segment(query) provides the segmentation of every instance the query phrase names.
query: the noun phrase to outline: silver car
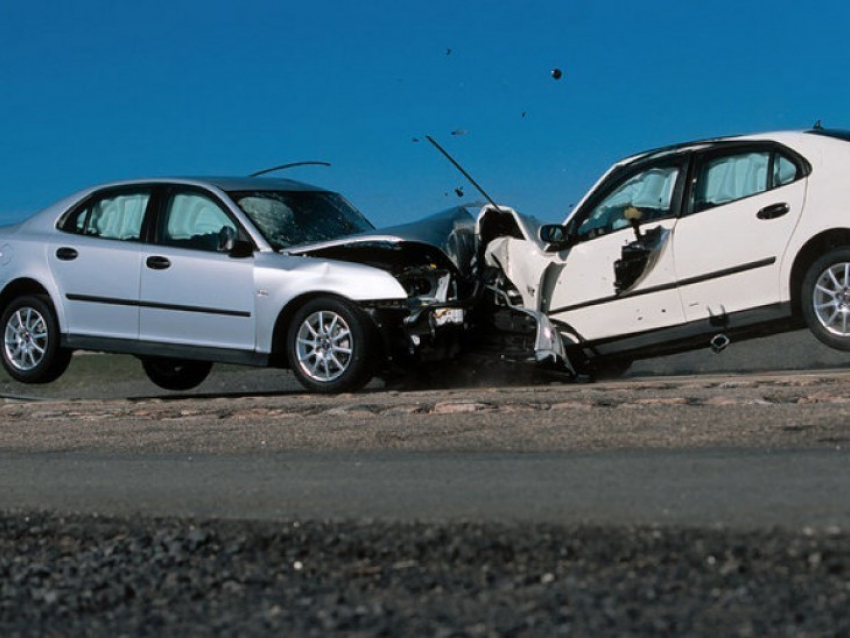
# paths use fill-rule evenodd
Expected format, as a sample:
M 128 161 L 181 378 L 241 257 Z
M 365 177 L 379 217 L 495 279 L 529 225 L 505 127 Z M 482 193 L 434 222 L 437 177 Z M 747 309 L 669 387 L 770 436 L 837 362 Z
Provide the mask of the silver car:
M 458 351 L 467 313 L 462 300 L 470 298 L 468 265 L 472 260 L 475 221 L 464 208 L 452 209 L 414 225 L 379 232 L 340 194 L 291 180 L 258 178 L 128 180 L 87 189 L 51 206 L 21 224 L 0 228 L 0 323 L 4 335 L 1 362 L 12 378 L 25 383 L 46 383 L 65 372 L 74 349 L 137 354 L 151 380 L 165 389 L 188 390 L 205 380 L 214 362 L 290 368 L 308 390 L 331 393 L 355 390 L 389 369 L 449 357 Z

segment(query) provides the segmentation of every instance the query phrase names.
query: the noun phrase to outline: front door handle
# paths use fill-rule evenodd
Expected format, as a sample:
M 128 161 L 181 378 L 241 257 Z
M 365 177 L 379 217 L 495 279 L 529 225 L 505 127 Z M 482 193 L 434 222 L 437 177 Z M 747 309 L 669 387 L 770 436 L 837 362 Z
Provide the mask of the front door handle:
M 774 204 L 761 209 L 757 214 L 758 219 L 765 220 L 775 219 L 784 215 L 790 211 L 790 206 L 786 203 L 777 203 L 779 204 Z
M 76 249 L 69 247 L 61 247 L 56 250 L 56 256 L 58 260 L 65 261 L 72 261 L 78 257 L 78 252 Z
M 146 263 L 147 267 L 154 270 L 164 270 L 170 267 L 171 263 L 166 257 L 158 256 L 151 256 L 147 258 Z

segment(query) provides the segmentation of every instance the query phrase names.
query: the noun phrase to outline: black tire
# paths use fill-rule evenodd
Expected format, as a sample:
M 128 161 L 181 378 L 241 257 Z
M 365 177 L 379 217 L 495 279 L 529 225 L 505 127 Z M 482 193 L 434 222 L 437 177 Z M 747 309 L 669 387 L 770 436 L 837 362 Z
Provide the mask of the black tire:
M 319 393 L 339 393 L 359 390 L 369 382 L 380 364 L 380 352 L 374 326 L 370 318 L 356 305 L 339 298 L 324 297 L 310 300 L 296 312 L 287 330 L 286 347 L 290 367 L 299 382 L 308 390 Z
M 837 248 L 829 251 L 810 266 L 802 282 L 801 293 L 802 314 L 807 326 L 817 339 L 833 348 L 844 351 L 850 351 L 850 248 Z
M 144 357 L 142 363 L 145 373 L 152 382 L 164 389 L 178 391 L 183 391 L 191 389 L 201 384 L 208 376 L 214 364 L 204 361 L 184 360 L 160 357 Z
M 48 297 L 44 295 L 24 295 L 12 301 L 3 311 L 0 321 L 4 336 L 1 359 L 4 369 L 14 379 L 22 383 L 39 384 L 52 382 L 64 373 L 70 362 L 73 351 L 60 347 L 60 331 L 53 307 Z

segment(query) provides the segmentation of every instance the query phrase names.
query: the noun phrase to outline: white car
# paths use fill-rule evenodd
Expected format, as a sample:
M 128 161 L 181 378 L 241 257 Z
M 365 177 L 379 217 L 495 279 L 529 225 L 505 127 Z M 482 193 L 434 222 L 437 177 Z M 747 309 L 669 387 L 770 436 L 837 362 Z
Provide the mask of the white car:
M 11 377 L 26 384 L 51 382 L 65 371 L 75 348 L 138 355 L 150 379 L 166 389 L 186 390 L 204 381 L 214 361 L 290 368 L 308 390 L 328 393 L 355 390 L 391 367 L 450 357 L 458 350 L 466 312 L 459 298 L 468 296 L 458 265 L 471 260 L 474 219 L 463 208 L 451 209 L 419 223 L 379 232 L 339 194 L 291 180 L 257 178 L 125 180 L 87 189 L 52 206 L 20 224 L 0 229 L 0 328 L 5 336 L 0 361 Z
M 526 336 L 527 349 L 541 361 L 548 361 L 577 373 L 625 370 L 633 360 L 703 347 L 722 349 L 732 340 L 756 337 L 807 326 L 821 342 L 841 350 L 850 350 L 850 132 L 819 129 L 714 139 L 649 151 L 618 162 L 597 183 L 561 225 L 543 225 L 512 210 L 490 206 L 480 213 L 477 232 L 484 261 L 491 269 L 490 287 L 495 303 L 488 319 L 491 329 Z

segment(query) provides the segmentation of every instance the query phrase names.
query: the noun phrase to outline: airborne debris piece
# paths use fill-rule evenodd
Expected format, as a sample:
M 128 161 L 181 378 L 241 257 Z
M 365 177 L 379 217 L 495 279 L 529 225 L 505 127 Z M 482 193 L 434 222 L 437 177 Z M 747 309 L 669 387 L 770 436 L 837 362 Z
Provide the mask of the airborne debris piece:
M 552 79 L 559 80 L 562 78 L 563 74 L 560 68 L 554 68 L 551 72 Z
M 464 191 L 463 186 L 461 186 L 454 189 L 455 194 L 459 197 L 459 198 L 464 196 Z
M 460 136 L 467 135 L 468 131 L 464 129 L 456 129 L 451 132 L 451 135 L 456 136 Z

